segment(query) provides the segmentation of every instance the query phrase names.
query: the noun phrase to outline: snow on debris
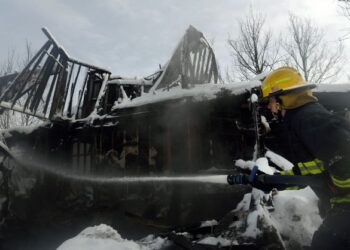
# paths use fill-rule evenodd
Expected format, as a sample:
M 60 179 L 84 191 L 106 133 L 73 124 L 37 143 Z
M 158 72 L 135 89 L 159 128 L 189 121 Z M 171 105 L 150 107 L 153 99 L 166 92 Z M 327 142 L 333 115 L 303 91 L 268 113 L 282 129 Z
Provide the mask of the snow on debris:
M 245 194 L 241 202 L 237 205 L 235 210 L 233 211 L 237 211 L 241 210 L 244 211 L 248 211 L 249 209 L 252 198 L 252 194 L 250 193 L 246 193 L 248 194 Z
M 290 242 L 297 242 L 303 245 L 310 245 L 314 233 L 318 228 L 322 222 L 317 205 L 318 201 L 317 197 L 310 187 L 299 190 L 289 190 L 278 192 L 278 194 L 273 197 L 273 203 L 275 210 L 270 214 L 280 234 L 283 235 L 286 240 Z
M 203 221 L 200 226 L 201 227 L 207 227 L 214 226 L 218 225 L 218 221 L 214 219 L 212 220 Z
M 254 166 L 257 166 L 260 171 L 264 173 L 269 175 L 273 175 L 275 171 L 275 169 L 269 166 L 267 158 L 263 157 L 259 158 L 254 162 L 255 161 L 247 161 L 240 159 L 236 160 L 235 162 L 235 166 L 240 167 L 238 168 L 252 170 Z
M 234 211 L 241 219 L 231 223 L 230 228 L 234 228 L 236 234 L 233 238 L 239 239 L 239 244 L 252 243 L 262 237 L 264 239 L 266 233 L 271 234 L 275 234 L 277 238 L 286 249 L 299 249 L 303 246 L 310 246 L 313 235 L 322 222 L 318 209 L 317 203 L 318 199 L 311 189 L 307 188 L 300 190 L 289 190 L 277 192 L 273 195 L 267 195 L 257 189 L 253 188 L 252 193 L 246 194 L 241 202 L 239 203 Z M 272 202 L 272 206 L 267 204 L 268 196 Z M 242 217 L 242 211 L 247 215 Z M 267 245 L 272 242 L 266 242 Z M 215 242 L 211 238 L 210 241 Z
M 289 161 L 283 157 L 273 152 L 268 150 L 265 154 L 265 155 L 268 159 L 279 167 L 284 170 L 288 170 L 293 168 L 294 164 Z
M 183 89 L 180 85 L 172 88 L 168 90 L 162 89 L 152 92 L 143 94 L 142 96 L 135 98 L 129 101 L 120 103 L 116 102 L 112 109 L 120 109 L 133 107 L 170 100 L 180 99 L 188 97 L 192 97 L 196 101 L 215 99 L 218 93 L 223 90 L 228 90 L 235 94 L 239 95 L 252 88 L 260 85 L 260 81 L 248 81 L 250 82 L 245 82 L 225 84 L 216 84 L 210 83 L 195 85 L 191 88 L 187 89 Z
M 160 249 L 166 245 L 167 241 L 164 239 L 159 238 L 155 238 L 151 235 L 137 242 L 125 239 L 122 238 L 118 232 L 111 227 L 102 223 L 101 225 L 85 228 L 80 234 L 73 238 L 66 241 L 57 248 L 57 250 L 108 250 L 112 249 L 125 250 L 155 250 Z
M 206 237 L 197 242 L 199 244 L 210 245 L 222 247 L 234 245 L 238 245 L 238 243 L 235 239 L 234 241 L 224 238 L 221 236 L 217 237 L 210 236 Z
M 250 212 L 247 218 L 247 226 L 246 230 L 242 235 L 243 237 L 252 238 L 257 238 L 257 236 L 261 234 L 261 232 L 258 228 L 257 226 L 258 220 L 260 213 L 260 209 L 258 210 L 257 210 Z
M 322 222 L 322 219 L 319 214 L 318 203 L 318 198 L 310 187 L 299 190 L 295 190 L 275 191 L 267 194 L 255 188 L 253 188 L 251 193 L 245 194 L 243 199 L 233 211 L 240 219 L 232 222 L 230 226 L 236 232 L 236 236 L 240 244 L 252 242 L 264 236 L 267 231 L 276 235 L 279 240 L 286 249 L 300 249 L 304 246 L 310 246 L 314 232 L 318 229 Z M 246 169 L 252 169 L 252 166 L 268 166 L 266 158 L 259 158 L 256 162 L 252 161 L 244 161 L 242 160 L 236 161 L 236 166 Z M 283 169 L 288 169 L 294 165 L 282 157 L 270 151 L 265 154 Z
M 267 158 L 263 157 L 256 159 L 256 166 L 258 166 L 258 169 L 263 172 L 269 175 L 273 175 L 275 171 L 270 167 L 268 162 Z
M 289 190 L 274 192 L 267 194 L 255 188 L 253 188 L 251 193 L 245 194 L 242 200 L 233 211 L 238 217 L 229 226 L 228 233 L 223 232 L 219 236 L 215 237 L 211 234 L 207 235 L 196 242 L 198 244 L 218 246 L 222 247 L 243 244 L 254 244 L 255 241 L 267 233 L 275 236 L 274 240 L 279 241 L 281 245 L 287 249 L 300 249 L 311 244 L 312 236 L 322 222 L 317 205 L 318 201 L 317 195 L 309 187 L 299 190 Z M 150 235 L 138 241 L 133 241 L 122 238 L 118 232 L 109 226 L 102 224 L 101 225 L 87 228 L 75 237 L 64 242 L 57 250 L 87 250 L 91 249 L 98 250 L 116 249 L 127 250 L 152 250 L 163 249 L 171 244 L 168 240 Z M 253 162 L 237 161 L 244 165 L 259 165 L 268 166 L 267 159 L 260 158 L 257 162 Z M 213 226 L 220 224 L 215 219 L 202 222 L 201 226 Z M 278 159 L 278 155 L 270 154 Z M 188 233 L 176 233 L 179 234 L 188 235 Z M 272 242 L 265 242 L 268 244 Z

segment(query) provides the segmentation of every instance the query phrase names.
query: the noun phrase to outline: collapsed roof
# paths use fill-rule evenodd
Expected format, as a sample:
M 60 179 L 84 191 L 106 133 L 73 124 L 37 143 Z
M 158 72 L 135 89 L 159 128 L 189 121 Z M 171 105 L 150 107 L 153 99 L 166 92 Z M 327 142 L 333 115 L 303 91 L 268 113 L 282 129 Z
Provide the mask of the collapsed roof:
M 97 114 L 107 114 L 117 107 L 122 103 L 141 96 L 146 93 L 155 93 L 162 90 L 168 90 L 176 86 L 183 88 L 189 88 L 197 84 L 218 82 L 218 69 L 213 51 L 201 32 L 190 26 L 176 48 L 169 62 L 162 68 L 150 76 L 139 79 L 134 79 L 117 77 L 111 77 L 111 72 L 106 69 L 80 61 L 71 57 L 46 28 L 42 29 L 48 40 L 19 74 L 1 91 L 0 100 L 0 107 L 32 115 L 44 119 L 52 120 L 61 119 L 80 119 Z

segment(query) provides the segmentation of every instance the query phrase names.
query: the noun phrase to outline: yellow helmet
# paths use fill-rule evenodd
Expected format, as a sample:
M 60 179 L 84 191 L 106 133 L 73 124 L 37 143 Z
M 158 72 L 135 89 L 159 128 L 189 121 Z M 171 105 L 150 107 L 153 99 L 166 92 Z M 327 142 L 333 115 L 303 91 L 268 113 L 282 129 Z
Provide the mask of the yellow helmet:
M 272 96 L 284 95 L 293 91 L 298 90 L 308 90 L 316 86 L 313 84 L 307 84 L 306 82 L 299 72 L 295 68 L 289 67 L 281 67 L 269 73 L 262 83 L 261 87 L 263 99 Z

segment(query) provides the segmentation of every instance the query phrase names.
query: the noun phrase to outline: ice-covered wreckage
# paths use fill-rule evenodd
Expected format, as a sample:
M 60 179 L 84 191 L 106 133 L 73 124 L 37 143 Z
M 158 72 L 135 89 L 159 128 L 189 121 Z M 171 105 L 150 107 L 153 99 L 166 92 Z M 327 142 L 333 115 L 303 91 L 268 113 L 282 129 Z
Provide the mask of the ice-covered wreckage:
M 121 176 L 178 175 L 221 173 L 232 168 L 234 159 L 251 159 L 255 141 L 253 125 L 248 102 L 250 89 L 261 84 L 258 78 L 248 82 L 224 84 L 220 82 L 217 65 L 213 51 L 201 32 L 190 26 L 167 64 L 149 76 L 140 79 L 112 76 L 110 71 L 72 58 L 47 30 L 42 29 L 48 40 L 23 70 L 18 74 L 0 78 L 1 85 L 0 107 L 35 116 L 46 121 L 42 125 L 31 129 L 11 129 L 2 132 L 4 141 L 16 159 L 25 168 L 13 167 L 15 160 L 4 157 L 2 168 L 3 185 L 12 181 L 11 188 L 4 188 L 2 215 L 15 214 L 17 218 L 44 223 L 50 222 L 59 225 L 67 222 L 61 217 L 69 211 L 71 221 L 84 216 L 84 221 L 97 220 L 92 212 L 102 208 L 106 211 L 125 211 L 129 216 L 145 223 L 161 227 L 182 225 L 209 218 L 219 218 L 236 205 L 247 189 L 243 187 L 234 189 L 228 186 L 169 183 L 131 184 L 103 184 L 103 177 Z M 349 85 L 337 86 L 324 86 L 317 94 L 321 102 L 334 111 L 344 112 L 350 106 Z M 106 223 L 113 224 L 111 213 L 106 212 L 102 220 Z M 83 176 L 96 177 L 95 181 L 84 182 L 78 179 Z M 75 211 L 90 211 L 88 216 Z
M 14 167 L 22 180 L 19 189 L 24 201 L 16 204 L 21 199 L 16 199 L 9 208 L 25 220 L 36 216 L 44 220 L 39 211 L 63 211 L 68 207 L 87 209 L 103 207 L 108 211 L 117 207 L 131 216 L 164 226 L 190 223 L 201 218 L 216 217 L 233 207 L 226 199 L 241 200 L 241 191 L 222 186 L 172 183 L 104 184 L 102 176 L 133 176 L 184 175 L 209 172 L 231 167 L 235 158 L 250 156 L 252 149 L 251 142 L 243 137 L 235 120 L 243 121 L 240 104 L 245 102 L 245 92 L 249 85 L 220 85 L 215 55 L 202 33 L 190 26 L 167 63 L 152 75 L 138 79 L 112 76 L 110 71 L 72 58 L 47 30 L 43 29 L 48 40 L 23 70 L 12 78 L 4 87 L 0 97 L 0 108 L 13 110 L 35 116 L 45 121 L 42 125 L 29 129 L 17 128 L 3 131 L 3 137 L 12 154 L 25 166 L 26 172 Z M 96 177 L 96 182 L 78 181 L 81 176 Z M 40 199 L 39 206 L 34 213 L 30 208 L 36 207 Z

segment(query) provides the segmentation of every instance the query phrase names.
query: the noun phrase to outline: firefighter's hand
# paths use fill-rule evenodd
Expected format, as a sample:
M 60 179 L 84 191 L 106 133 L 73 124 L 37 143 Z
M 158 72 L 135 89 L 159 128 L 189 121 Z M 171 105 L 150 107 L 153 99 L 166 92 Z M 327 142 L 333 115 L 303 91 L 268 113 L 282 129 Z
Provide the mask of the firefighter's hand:
M 264 192 L 265 193 L 270 193 L 271 190 L 275 188 L 275 186 L 273 186 L 270 184 L 265 183 L 263 180 L 265 175 L 257 175 L 250 184 L 251 184 L 251 186 L 260 190 Z
M 275 187 L 270 185 L 264 182 L 264 178 L 265 174 L 263 174 L 257 175 L 258 168 L 256 165 L 252 170 L 247 180 L 249 184 L 253 187 L 263 191 L 263 192 L 268 193 Z
M 259 169 L 255 166 L 252 170 L 248 176 L 247 174 L 229 175 L 227 176 L 227 180 L 228 184 L 233 185 L 250 185 L 255 188 L 259 189 L 266 193 L 268 193 L 275 187 L 264 183 L 264 178 L 265 174 L 261 174 L 259 175 L 257 174 L 258 170 Z

